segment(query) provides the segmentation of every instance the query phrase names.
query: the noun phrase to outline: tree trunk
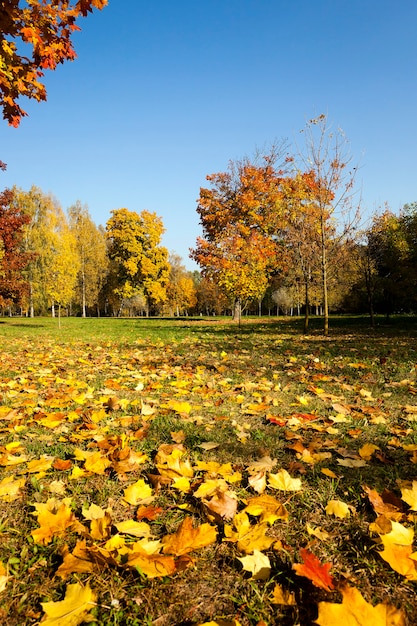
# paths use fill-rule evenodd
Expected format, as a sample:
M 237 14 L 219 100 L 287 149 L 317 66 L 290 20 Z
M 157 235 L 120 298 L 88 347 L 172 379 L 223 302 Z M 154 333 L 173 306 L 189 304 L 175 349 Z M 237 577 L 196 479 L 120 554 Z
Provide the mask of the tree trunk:
M 326 250 L 325 231 L 325 227 L 324 218 L 322 215 L 321 222 L 321 249 L 322 279 L 323 300 L 324 314 L 324 326 L 323 328 L 325 337 L 329 335 L 329 322 L 328 299 L 327 274 L 327 259 Z
M 233 321 L 238 322 L 239 326 L 241 322 L 241 311 L 242 313 L 241 301 L 240 299 L 236 299 L 234 303 L 233 314 Z
M 303 330 L 304 334 L 308 334 L 309 320 L 309 307 L 310 309 L 309 300 L 309 284 L 308 277 L 305 282 L 305 309 L 304 326 Z

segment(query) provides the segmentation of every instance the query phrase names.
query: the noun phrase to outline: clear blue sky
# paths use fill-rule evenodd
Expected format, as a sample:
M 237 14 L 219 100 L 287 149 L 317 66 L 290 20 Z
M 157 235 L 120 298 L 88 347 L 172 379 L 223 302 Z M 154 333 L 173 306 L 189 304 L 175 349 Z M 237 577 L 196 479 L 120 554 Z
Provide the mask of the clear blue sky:
M 146 208 L 162 217 L 166 229 L 163 244 L 180 255 L 190 269 L 196 267 L 187 255 L 200 231 L 196 201 L 207 174 L 226 170 L 229 159 L 238 159 L 275 140 L 296 140 L 307 119 L 323 113 L 346 133 L 354 161 L 360 163 L 359 179 L 365 216 L 387 202 L 394 211 L 417 199 L 417 0 L 180 0 L 110 0 L 107 8 L 80 21 L 81 31 L 74 40 L 79 59 L 46 74 L 48 103 L 21 102 L 29 114 L 16 129 L 0 124 L 0 158 L 8 164 L 7 173 L 0 173 L 2 187 L 15 185 L 27 190 L 33 185 L 53 194 L 65 209 L 78 200 L 87 206 L 95 223 L 105 225 L 111 210 L 123 207 L 140 212 Z

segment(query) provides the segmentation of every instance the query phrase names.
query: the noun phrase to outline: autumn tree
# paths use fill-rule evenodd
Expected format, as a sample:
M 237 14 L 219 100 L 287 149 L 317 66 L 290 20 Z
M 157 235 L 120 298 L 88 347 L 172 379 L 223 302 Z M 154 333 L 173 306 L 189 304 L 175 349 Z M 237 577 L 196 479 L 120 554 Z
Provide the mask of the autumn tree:
M 30 255 L 22 249 L 23 227 L 30 221 L 30 217 L 15 204 L 13 190 L 6 190 L 0 193 L 0 306 L 9 306 L 14 303 L 20 303 L 27 290 L 27 282 L 24 277 L 23 272 L 30 260 Z
M 87 208 L 82 206 L 80 202 L 76 202 L 73 206 L 69 207 L 68 214 L 70 229 L 75 238 L 77 251 L 79 259 L 79 273 L 77 279 L 77 294 L 80 304 L 82 317 L 86 317 L 86 313 L 87 307 L 91 307 L 97 304 L 99 292 L 104 282 L 108 264 L 105 233 L 96 226 L 91 217 Z
M 366 234 L 367 238 L 368 253 L 376 268 L 377 274 L 377 304 L 388 317 L 395 309 L 406 307 L 413 290 L 408 278 L 409 243 L 401 217 L 395 214 L 386 206 L 383 213 L 374 215 L 371 225 Z M 380 295 L 378 304 L 378 291 Z
M 324 318 L 324 334 L 328 336 L 329 328 L 329 273 L 332 269 L 337 267 L 337 260 L 338 252 L 343 249 L 343 243 L 353 238 L 354 234 L 359 222 L 359 205 L 355 206 L 355 197 L 353 189 L 357 167 L 351 167 L 351 157 L 348 150 L 348 142 L 343 132 L 339 129 L 333 131 L 325 114 L 308 122 L 304 131 L 305 141 L 305 147 L 301 154 L 301 160 L 305 171 L 311 175 L 313 183 L 311 200 L 315 206 L 317 217 L 316 222 L 320 255 Z
M 0 10 L 0 101 L 2 106 L 4 119 L 11 125 L 17 127 L 23 116 L 27 115 L 18 102 L 20 96 L 45 102 L 47 96 L 45 86 L 42 81 L 46 69 L 54 70 L 58 64 L 76 59 L 72 38 L 74 32 L 80 30 L 76 22 L 80 16 L 85 16 L 95 8 L 101 9 L 107 4 L 107 0 L 55 0 L 47 2 L 46 0 L 2 0 Z
M 202 273 L 218 283 L 228 296 L 235 300 L 234 317 L 239 319 L 243 300 L 262 297 L 267 285 L 269 273 L 278 266 L 279 256 L 274 235 L 277 229 L 281 193 L 279 185 L 282 172 L 277 167 L 278 160 L 283 158 L 283 146 L 278 150 L 274 149 L 258 163 L 246 159 L 242 161 L 230 162 L 228 171 L 207 176 L 210 188 L 201 188 L 197 210 L 203 230 L 203 237 L 198 238 L 196 247 L 191 252 L 192 257 L 202 269 Z
M 169 273 L 168 252 L 166 248 L 161 245 L 161 238 L 164 232 L 163 220 L 152 212 L 145 210 L 139 213 L 123 208 L 111 211 L 112 217 L 107 221 L 106 230 L 109 243 L 109 258 L 111 262 L 111 271 L 117 285 L 114 290 L 121 299 L 121 309 L 124 299 L 143 293 L 147 300 L 148 310 L 163 303 L 166 298 L 166 285 L 168 281 Z
M 186 312 L 197 304 L 197 298 L 195 286 L 191 273 L 184 266 L 182 258 L 177 254 L 171 253 L 168 260 L 170 268 L 169 279 L 166 288 L 167 298 L 163 308 L 171 315 L 175 315 L 179 316 L 181 313 Z
M 284 242 L 284 246 L 287 263 L 287 274 L 294 284 L 302 286 L 304 294 L 304 332 L 308 332 L 311 297 L 311 287 L 314 283 L 320 263 L 320 209 L 314 200 L 315 184 L 315 178 L 313 173 L 296 171 L 293 175 L 283 178 L 280 183 L 282 195 L 281 201 L 283 217 L 282 216 L 280 235 Z
M 34 186 L 27 192 L 14 188 L 14 204 L 29 218 L 23 230 L 22 245 L 24 250 L 30 256 L 30 261 L 25 270 L 25 276 L 29 285 L 28 294 L 30 316 L 34 316 L 34 310 L 44 311 L 49 305 L 54 316 L 56 303 L 59 307 L 68 305 L 74 295 L 75 283 L 79 267 L 79 260 L 76 247 L 76 241 L 70 231 L 66 217 L 56 199 L 50 194 L 45 194 L 38 188 Z

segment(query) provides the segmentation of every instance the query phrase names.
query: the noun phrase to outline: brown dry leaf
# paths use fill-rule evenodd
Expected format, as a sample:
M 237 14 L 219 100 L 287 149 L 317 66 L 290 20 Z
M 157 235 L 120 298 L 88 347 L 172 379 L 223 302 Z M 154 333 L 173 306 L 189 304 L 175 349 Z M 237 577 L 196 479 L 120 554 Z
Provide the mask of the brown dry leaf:
M 379 516 L 383 516 L 390 519 L 398 521 L 403 517 L 403 513 L 394 505 L 390 503 L 385 501 L 381 495 L 379 495 L 377 491 L 365 486 L 363 488 L 368 497 L 371 504 L 375 512 Z
M 343 600 L 341 604 L 330 603 L 326 602 L 319 602 L 318 607 L 319 613 L 316 622 L 319 626 L 338 626 L 342 624 L 346 626 L 406 626 L 405 615 L 402 611 L 392 606 L 385 604 L 379 604 L 374 607 L 365 600 L 357 588 L 351 587 L 344 587 L 341 591 Z
M 236 494 L 230 490 L 224 491 L 220 489 L 216 491 L 214 495 L 209 499 L 204 498 L 201 500 L 210 513 L 223 519 L 229 520 L 233 518 L 237 510 L 238 500 Z
M 181 524 L 177 532 L 173 534 L 165 536 L 162 541 L 164 545 L 163 550 L 164 553 L 180 556 L 207 546 L 215 542 L 217 537 L 217 529 L 206 522 L 194 529 L 193 524 L 192 517 L 186 517 Z

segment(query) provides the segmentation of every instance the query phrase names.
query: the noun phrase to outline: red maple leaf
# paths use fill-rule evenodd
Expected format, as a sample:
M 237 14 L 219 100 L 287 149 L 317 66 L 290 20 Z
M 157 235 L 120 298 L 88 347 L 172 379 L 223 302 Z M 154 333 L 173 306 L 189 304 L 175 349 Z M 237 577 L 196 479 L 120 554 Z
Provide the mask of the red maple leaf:
M 299 576 L 303 576 L 307 578 L 316 586 L 328 591 L 330 591 L 335 588 L 334 583 L 334 578 L 328 573 L 333 564 L 327 563 L 321 563 L 319 559 L 315 555 L 303 547 L 300 551 L 300 555 L 304 562 L 300 564 L 294 564 L 293 568 Z

